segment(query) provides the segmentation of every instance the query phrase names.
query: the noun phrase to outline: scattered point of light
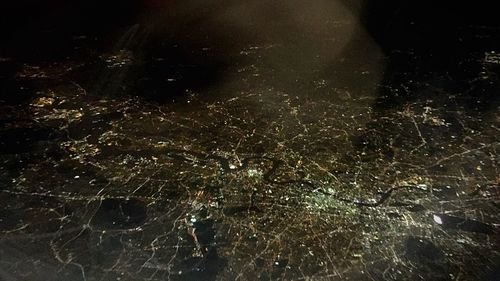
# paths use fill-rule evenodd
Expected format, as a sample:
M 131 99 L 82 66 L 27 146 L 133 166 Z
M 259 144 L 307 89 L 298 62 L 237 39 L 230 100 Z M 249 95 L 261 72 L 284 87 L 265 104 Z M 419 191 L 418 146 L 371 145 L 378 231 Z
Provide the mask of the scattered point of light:
M 440 225 L 443 224 L 441 217 L 437 215 L 433 215 L 433 219 L 436 223 Z

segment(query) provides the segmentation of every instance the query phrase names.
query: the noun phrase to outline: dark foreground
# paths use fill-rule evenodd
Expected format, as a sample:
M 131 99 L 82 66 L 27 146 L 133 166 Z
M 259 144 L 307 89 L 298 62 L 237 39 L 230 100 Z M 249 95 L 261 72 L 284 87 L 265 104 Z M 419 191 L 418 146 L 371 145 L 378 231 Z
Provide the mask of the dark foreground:
M 5 12 L 0 62 L 0 280 L 470 280 L 499 280 L 500 209 L 499 162 L 500 27 L 488 16 L 488 6 L 456 7 L 400 3 L 379 7 L 370 0 L 355 5 L 347 1 L 235 1 L 192 1 L 152 1 L 99 4 L 91 2 L 52 1 L 46 6 L 25 1 Z

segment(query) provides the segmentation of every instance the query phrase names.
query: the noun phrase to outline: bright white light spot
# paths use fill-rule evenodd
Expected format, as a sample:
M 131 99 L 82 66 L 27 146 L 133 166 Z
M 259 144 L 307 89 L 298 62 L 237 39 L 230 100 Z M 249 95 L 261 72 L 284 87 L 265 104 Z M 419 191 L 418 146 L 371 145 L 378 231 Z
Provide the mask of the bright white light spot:
M 262 172 L 260 170 L 256 169 L 248 169 L 247 174 L 248 172 L 248 176 L 253 177 L 260 177 L 262 176 Z
M 441 225 L 442 224 L 443 224 L 441 217 L 440 217 L 437 215 L 433 215 L 433 219 L 436 223 Z
M 419 184 L 418 183 L 417 188 L 422 189 L 426 189 L 427 187 L 427 185 L 425 184 Z

